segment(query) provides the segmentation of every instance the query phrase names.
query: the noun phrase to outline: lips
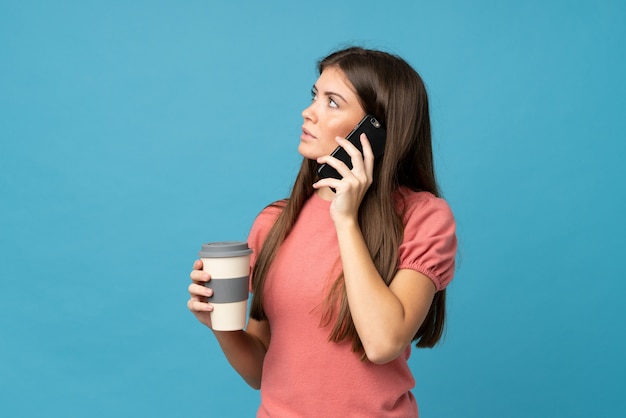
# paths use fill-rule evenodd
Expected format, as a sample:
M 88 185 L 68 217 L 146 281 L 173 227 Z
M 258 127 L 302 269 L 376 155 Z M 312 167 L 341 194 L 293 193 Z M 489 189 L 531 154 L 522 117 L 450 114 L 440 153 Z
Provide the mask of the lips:
M 308 130 L 303 127 L 302 130 L 302 134 L 301 138 L 304 139 L 315 139 L 317 138 L 308 131 Z

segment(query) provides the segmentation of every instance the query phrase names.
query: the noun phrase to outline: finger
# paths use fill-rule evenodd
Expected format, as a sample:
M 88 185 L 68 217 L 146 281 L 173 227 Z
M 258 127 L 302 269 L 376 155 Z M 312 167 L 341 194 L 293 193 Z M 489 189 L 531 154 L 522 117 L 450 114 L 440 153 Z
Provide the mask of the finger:
M 344 162 L 336 158 L 329 155 L 325 155 L 317 159 L 318 164 L 326 164 L 334 168 L 341 176 L 341 177 L 345 177 L 350 174 L 351 170 Z
M 360 156 L 361 154 L 360 150 L 351 142 L 348 140 L 339 136 L 338 135 L 335 139 L 341 147 L 345 149 L 348 154 L 352 157 L 356 156 Z
M 329 187 L 336 190 L 342 184 L 340 179 L 330 178 L 331 177 L 320 180 L 313 184 L 313 188 L 318 189 L 325 187 Z
M 209 303 L 201 302 L 195 299 L 189 299 L 187 303 L 187 306 L 190 311 L 195 312 L 209 312 L 213 310 L 213 306 Z
M 352 172 L 360 172 L 365 170 L 364 161 L 364 154 L 351 142 L 340 137 L 337 137 L 336 139 L 339 145 L 347 152 L 351 159 L 352 167 Z M 363 134 L 361 134 L 360 139 L 362 145 Z
M 362 153 L 356 145 L 350 141 L 344 138 L 340 137 L 336 137 L 336 140 L 341 147 L 344 148 L 347 153 L 353 158 L 358 157 L 361 159 L 363 158 Z M 363 138 L 361 137 L 365 134 L 361 134 L 360 138 Z
M 202 270 L 193 270 L 190 274 L 190 276 L 191 280 L 195 282 L 199 282 L 203 283 L 208 282 L 211 278 L 210 274 Z
M 202 260 L 199 259 L 194 262 L 193 267 L 194 270 L 202 270 L 203 268 L 203 264 Z
M 362 133 L 360 138 L 362 146 L 363 151 L 363 155 L 364 165 L 365 171 L 370 179 L 373 173 L 374 163 L 374 155 L 373 150 L 369 141 L 366 134 Z
M 194 283 L 193 283 L 189 285 L 188 290 L 191 296 L 194 297 L 204 297 L 202 298 L 211 297 L 213 294 L 213 290 L 209 288 L 200 284 Z

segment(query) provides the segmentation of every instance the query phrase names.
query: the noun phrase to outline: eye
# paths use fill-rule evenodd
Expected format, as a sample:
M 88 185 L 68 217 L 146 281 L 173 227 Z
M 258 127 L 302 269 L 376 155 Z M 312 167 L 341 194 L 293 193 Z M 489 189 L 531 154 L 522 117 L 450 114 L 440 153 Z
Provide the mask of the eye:
M 311 89 L 310 94 L 311 92 L 311 99 L 312 101 L 316 100 L 317 96 L 317 91 L 315 89 Z
M 339 107 L 336 101 L 331 98 L 329 98 L 329 107 L 333 108 L 337 108 Z

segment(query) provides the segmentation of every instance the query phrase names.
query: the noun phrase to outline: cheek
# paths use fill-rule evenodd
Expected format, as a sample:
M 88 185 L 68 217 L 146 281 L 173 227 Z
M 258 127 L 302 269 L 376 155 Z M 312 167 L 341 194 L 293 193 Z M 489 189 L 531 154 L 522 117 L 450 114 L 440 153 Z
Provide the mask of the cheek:
M 323 141 L 320 141 L 320 147 L 322 151 L 323 155 L 330 155 L 338 146 L 338 142 L 334 139 L 338 136 L 345 136 L 344 132 L 329 132 L 329 134 L 325 136 Z

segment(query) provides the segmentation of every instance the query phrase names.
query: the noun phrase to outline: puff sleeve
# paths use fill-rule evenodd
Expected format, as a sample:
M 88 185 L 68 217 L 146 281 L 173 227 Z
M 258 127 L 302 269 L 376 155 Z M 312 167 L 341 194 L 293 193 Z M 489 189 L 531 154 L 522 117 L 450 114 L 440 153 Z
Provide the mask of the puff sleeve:
M 451 210 L 446 201 L 426 192 L 412 192 L 409 196 L 404 196 L 404 217 L 405 225 L 404 238 L 399 250 L 399 268 L 415 270 L 429 277 L 435 285 L 437 291 L 443 290 L 451 281 L 454 274 L 457 245 L 455 221 Z

